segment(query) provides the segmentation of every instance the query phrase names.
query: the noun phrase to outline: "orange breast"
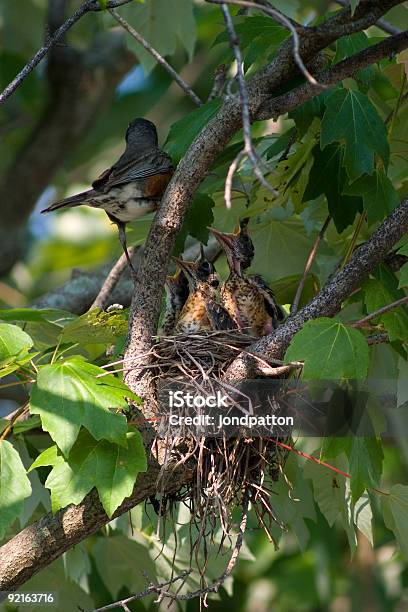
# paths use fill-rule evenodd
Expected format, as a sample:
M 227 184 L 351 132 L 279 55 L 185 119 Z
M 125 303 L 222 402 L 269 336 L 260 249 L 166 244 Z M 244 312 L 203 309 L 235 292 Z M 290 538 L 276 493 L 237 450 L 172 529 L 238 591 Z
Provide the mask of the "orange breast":
M 173 172 L 171 171 L 169 172 L 155 175 L 148 178 L 146 184 L 146 197 L 158 197 L 162 196 L 172 176 Z

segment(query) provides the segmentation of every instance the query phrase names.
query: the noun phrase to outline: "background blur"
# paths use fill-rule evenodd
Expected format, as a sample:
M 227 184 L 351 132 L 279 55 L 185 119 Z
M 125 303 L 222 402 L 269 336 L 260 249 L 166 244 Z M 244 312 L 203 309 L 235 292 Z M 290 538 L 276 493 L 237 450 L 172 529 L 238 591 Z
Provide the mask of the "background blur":
M 194 108 L 192 103 L 164 71 L 108 15 L 91 13 L 83 18 L 19 88 L 0 110 L 0 307 L 23 307 L 71 277 L 74 269 L 90 270 L 113 261 L 121 253 L 116 231 L 103 212 L 81 207 L 58 214 L 42 216 L 39 212 L 53 201 L 84 189 L 121 154 L 126 126 L 135 116 L 149 117 L 158 127 L 160 143 L 165 143 L 171 126 Z M 352 557 L 344 529 L 331 528 L 310 500 L 310 508 L 291 521 L 297 527 L 282 537 L 280 550 L 276 552 L 261 530 L 251 530 L 228 597 L 223 590 L 218 601 L 211 600 L 211 610 L 231 609 L 246 612 L 298 612 L 404 611 L 408 609 L 408 567 L 396 549 L 393 535 L 379 522 L 374 525 L 374 549 L 361 533 L 357 550 Z M 108 539 L 95 536 L 72 550 L 28 584 L 27 589 L 58 590 L 64 601 L 74 601 L 81 606 L 100 605 L 143 588 L 144 581 L 138 570 L 171 562 L 170 550 L 156 560 L 161 545 L 154 538 L 152 509 L 137 508 L 132 512 L 133 536 L 128 515 L 120 518 L 107 529 Z M 216 37 L 224 30 L 219 9 L 197 0 L 148 0 L 121 8 L 120 13 L 163 54 L 204 101 L 212 90 L 214 69 L 231 58 L 227 45 Z M 79 0 L 0 0 L 0 88 L 5 86 L 41 45 L 46 35 L 56 29 L 80 4 Z M 262 238 L 262 229 L 258 230 L 259 246 L 254 268 L 272 282 L 299 276 L 324 213 L 317 204 L 313 211 L 288 221 L 277 213 L 268 226 L 268 240 Z M 328 0 L 288 0 L 275 4 L 287 14 L 305 23 L 339 7 Z M 316 278 L 324 277 L 354 230 L 350 226 L 339 240 L 333 227 L 329 232 L 317 263 Z M 408 450 L 390 445 L 386 450 L 384 482 L 407 482 L 408 473 Z M 232 230 L 240 213 L 240 203 L 229 213 L 225 210 L 222 191 L 224 174 L 220 173 L 218 194 L 213 191 L 215 226 Z M 291 123 L 287 121 L 258 123 L 253 134 L 276 136 Z M 400 148 L 393 159 L 393 177 L 402 176 L 408 148 L 399 130 Z M 133 223 L 128 243 L 142 244 L 149 228 L 149 218 Z M 401 6 L 386 17 L 401 29 L 407 26 L 406 14 Z M 303 486 L 297 458 L 290 458 L 296 484 L 292 499 Z M 378 347 L 378 356 L 385 369 L 395 358 L 386 346 Z M 151 598 L 134 605 L 132 610 L 157 609 Z M 226 562 L 227 554 L 214 561 L 214 572 Z M 183 550 L 176 552 L 176 565 L 183 568 Z M 35 512 L 40 516 L 47 502 L 41 499 Z M 196 601 L 187 604 L 186 610 L 199 609 Z M 397 94 L 390 89 L 390 109 Z M 289 512 L 297 512 L 294 502 Z

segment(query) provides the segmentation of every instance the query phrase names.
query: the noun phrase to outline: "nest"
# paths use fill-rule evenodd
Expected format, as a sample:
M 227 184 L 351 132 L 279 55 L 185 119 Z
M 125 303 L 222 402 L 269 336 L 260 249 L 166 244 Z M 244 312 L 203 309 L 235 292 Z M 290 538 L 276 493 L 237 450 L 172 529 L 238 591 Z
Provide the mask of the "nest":
M 171 501 L 181 501 L 189 507 L 195 526 L 196 537 L 192 542 L 191 551 L 197 554 L 201 544 L 205 547 L 207 538 L 212 537 L 221 524 L 223 536 L 229 538 L 232 530 L 234 509 L 249 501 L 257 517 L 259 526 L 264 529 L 270 540 L 274 541 L 271 529 L 272 523 L 276 522 L 283 528 L 275 514 L 271 502 L 271 485 L 279 476 L 285 463 L 287 452 L 277 444 L 278 438 L 249 436 L 229 437 L 222 435 L 217 437 L 199 436 L 165 437 L 166 464 L 185 465 L 193 471 L 192 483 L 174 496 Z M 151 363 L 149 369 L 154 380 L 160 381 L 160 385 L 182 381 L 197 390 L 198 394 L 210 393 L 221 386 L 225 388 L 224 376 L 229 366 L 239 353 L 247 351 L 247 347 L 255 340 L 251 336 L 238 332 L 216 331 L 156 338 L 156 342 L 151 350 Z M 272 364 L 250 352 L 255 360 L 270 368 Z M 160 515 L 164 513 L 166 500 L 162 499 Z

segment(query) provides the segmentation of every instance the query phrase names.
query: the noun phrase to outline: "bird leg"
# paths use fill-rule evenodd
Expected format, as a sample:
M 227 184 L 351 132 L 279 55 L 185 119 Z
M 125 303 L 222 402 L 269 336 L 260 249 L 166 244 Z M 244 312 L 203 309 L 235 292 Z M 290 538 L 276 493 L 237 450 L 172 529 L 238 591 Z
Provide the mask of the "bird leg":
M 135 280 L 137 275 L 136 271 L 133 265 L 127 249 L 126 232 L 126 224 L 120 221 L 114 220 L 118 228 L 119 235 L 119 239 L 125 255 L 130 269 L 131 275 L 133 280 Z

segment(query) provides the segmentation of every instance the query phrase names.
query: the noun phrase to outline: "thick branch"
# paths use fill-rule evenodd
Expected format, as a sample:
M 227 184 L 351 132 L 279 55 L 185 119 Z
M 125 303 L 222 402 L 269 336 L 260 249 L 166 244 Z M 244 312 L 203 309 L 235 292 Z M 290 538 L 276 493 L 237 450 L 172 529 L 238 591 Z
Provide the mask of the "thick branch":
M 222 151 L 232 136 L 242 125 L 239 94 L 228 98 L 218 113 L 203 129 L 186 153 L 179 165 L 167 189 L 150 231 L 136 284 L 129 321 L 129 330 L 126 357 L 137 363 L 137 356 L 148 353 L 156 329 L 160 308 L 160 300 L 169 258 L 186 212 L 196 190 L 209 171 L 218 154 Z M 304 62 L 311 61 L 317 53 L 342 35 L 363 29 L 373 24 L 388 10 L 401 2 L 397 0 L 362 0 L 352 18 L 348 8 L 316 28 L 309 28 L 305 37 L 300 40 L 300 52 Z M 273 62 L 248 82 L 247 87 L 251 115 L 255 119 L 269 118 L 273 112 L 260 112 L 266 101 L 273 100 L 271 92 L 290 80 L 296 73 L 297 68 L 293 58 L 292 41 L 284 43 Z M 389 45 L 387 41 L 366 51 L 364 57 L 358 54 L 359 62 L 365 65 L 387 55 L 394 48 L 407 47 L 405 37 L 395 37 Z M 146 391 L 145 383 L 140 381 L 142 369 L 136 367 L 126 378 L 128 385 L 141 396 Z M 337 70 L 337 80 L 343 79 L 347 68 L 339 69 L 340 64 L 332 70 Z M 301 94 L 299 102 L 294 98 L 285 101 L 292 108 L 303 102 Z M 280 114 L 287 112 L 288 108 L 282 103 L 279 109 Z M 309 97 L 316 95 L 316 87 L 313 94 L 307 89 Z M 348 67 L 348 71 L 356 69 L 352 63 Z
M 332 317 L 340 311 L 343 302 L 367 279 L 369 274 L 386 256 L 389 251 L 408 231 L 408 198 L 406 198 L 372 235 L 369 240 L 356 250 L 348 263 L 315 297 L 311 302 L 288 320 L 272 334 L 261 339 L 249 347 L 250 351 L 269 358 L 282 359 L 287 348 L 295 333 L 299 331 L 306 321 L 323 316 Z M 236 380 L 251 377 L 255 365 L 254 359 L 247 355 L 241 355 L 233 362 L 227 373 L 227 377 Z
M 408 47 L 408 30 L 395 36 L 386 39 L 336 64 L 332 68 L 317 73 L 316 77 L 321 83 L 329 86 L 351 76 L 361 69 L 379 61 L 384 58 L 400 52 Z M 296 88 L 287 93 L 275 98 L 270 97 L 265 101 L 256 114 L 256 119 L 260 120 L 262 119 L 277 118 L 282 114 L 290 111 L 317 95 L 316 94 L 316 88 L 307 83 Z
M 151 336 L 155 333 L 159 312 L 161 294 L 170 254 L 187 209 L 195 192 L 216 158 L 231 137 L 241 127 L 241 111 L 238 97 L 234 96 L 225 103 L 218 113 L 205 127 L 188 150 L 170 183 L 151 229 L 141 264 L 133 298 L 127 358 L 133 358 L 150 348 Z M 16 588 L 76 543 L 84 539 L 109 521 L 93 492 L 77 507 L 71 506 L 55 516 L 48 515 L 38 522 L 25 529 L 0 549 L 0 589 L 5 590 Z M 310 304 L 292 317 L 273 334 L 254 344 L 255 351 L 273 357 L 281 357 L 294 334 L 306 320 L 323 315 L 331 316 L 338 311 L 344 298 L 366 278 L 369 273 L 408 229 L 408 201 L 404 201 L 381 226 L 368 242 L 357 250 L 346 267 L 319 293 Z M 301 54 L 304 61 L 310 61 L 319 51 L 342 35 L 365 28 L 374 23 L 390 8 L 400 3 L 395 0 L 361 0 L 353 18 L 347 9 L 312 31 L 305 41 L 301 41 Z M 290 43 L 285 45 L 275 61 L 248 84 L 248 91 L 253 117 L 274 89 L 291 79 L 296 71 Z M 158 466 L 152 466 L 146 474 L 140 476 L 133 496 L 124 502 L 116 514 L 121 514 L 155 492 Z M 251 368 L 245 357 L 240 357 L 229 372 L 233 378 L 250 374 Z M 177 475 L 169 474 L 162 481 L 174 490 L 191 477 L 186 471 Z M 138 388 L 140 371 L 136 369 L 127 380 L 134 390 Z M 366 66 L 370 60 L 366 55 Z M 280 112 L 287 112 L 284 106 Z
M 110 521 L 104 512 L 95 492 L 93 492 L 78 506 L 71 506 L 54 516 L 50 514 L 22 531 L 0 549 L 0 592 L 15 589 L 75 544 L 84 539 Z M 408 199 L 406 199 L 384 222 L 368 241 L 354 253 L 348 265 L 325 287 L 319 293 L 310 304 L 288 319 L 275 333 L 260 340 L 249 349 L 253 352 L 272 358 L 281 358 L 294 334 L 299 330 L 305 321 L 320 316 L 333 316 L 341 307 L 342 302 L 365 280 L 372 269 L 385 258 L 386 254 L 408 230 Z M 139 476 L 133 495 L 124 502 L 114 515 L 118 516 L 155 493 L 159 467 L 156 463 L 151 462 L 148 472 Z M 169 472 L 160 480 L 166 486 L 165 493 L 177 490 L 181 485 L 187 483 L 192 474 L 181 468 L 177 473 Z M 229 370 L 229 378 L 233 380 L 251 374 L 254 359 L 249 356 L 240 356 Z
M 54 515 L 50 513 L 26 528 L 0 548 L 0 591 L 11 591 L 16 589 L 66 551 L 76 544 L 97 531 L 110 520 L 105 513 L 96 492 L 92 491 L 79 506 L 72 505 Z M 127 498 L 115 513 L 114 517 L 122 514 L 153 495 L 157 492 L 157 480 L 159 473 L 159 466 L 152 461 L 146 474 L 140 474 L 131 497 Z M 169 468 L 163 476 L 164 493 L 168 494 L 177 490 L 190 479 L 191 475 L 186 469 L 173 471 Z

